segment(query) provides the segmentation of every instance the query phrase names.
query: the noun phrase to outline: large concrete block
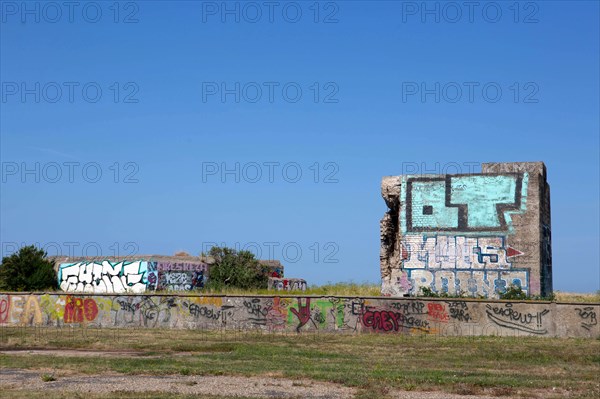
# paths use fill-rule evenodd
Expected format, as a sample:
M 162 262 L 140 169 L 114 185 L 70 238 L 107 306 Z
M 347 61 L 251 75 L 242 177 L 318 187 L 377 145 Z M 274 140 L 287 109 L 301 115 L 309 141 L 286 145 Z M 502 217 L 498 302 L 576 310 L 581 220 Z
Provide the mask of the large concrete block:
M 494 298 L 512 284 L 517 285 L 531 295 L 549 295 L 552 291 L 552 268 L 549 185 L 546 181 L 546 168 L 542 162 L 525 162 L 521 163 L 490 163 L 482 165 L 482 174 L 415 175 L 388 176 L 382 179 L 382 195 L 389 209 L 381 221 L 381 241 L 380 260 L 382 283 L 382 294 L 394 296 L 415 295 L 424 287 L 436 292 L 454 294 L 462 292 L 470 295 Z

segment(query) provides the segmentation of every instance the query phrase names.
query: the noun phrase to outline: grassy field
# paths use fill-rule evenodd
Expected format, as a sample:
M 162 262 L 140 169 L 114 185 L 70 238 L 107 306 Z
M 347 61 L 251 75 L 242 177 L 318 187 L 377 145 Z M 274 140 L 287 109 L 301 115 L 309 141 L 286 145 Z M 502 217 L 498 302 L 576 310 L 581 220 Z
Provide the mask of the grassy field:
M 358 389 L 358 398 L 385 398 L 396 389 L 415 391 L 435 390 L 463 394 L 484 394 L 501 397 L 580 398 L 599 398 L 600 391 L 600 340 L 535 338 L 405 336 L 401 335 L 342 335 L 326 334 L 306 335 L 288 334 L 284 335 L 180 330 L 90 330 L 84 335 L 83 330 L 62 331 L 27 328 L 1 328 L 0 333 L 0 350 L 33 348 L 84 349 L 104 352 L 104 356 L 56 356 L 52 354 L 0 354 L 0 368 L 39 370 L 40 376 L 50 373 L 60 380 L 61 373 L 89 375 L 111 373 L 134 375 L 224 375 L 284 377 L 294 379 L 306 378 L 337 383 Z M 43 393 L 25 390 L 9 392 L 11 398 L 41 398 Z M 119 397 L 143 398 L 147 397 L 172 398 L 186 397 L 172 394 L 123 394 Z M 72 397 L 46 391 L 44 398 Z M 125 356 L 118 351 L 136 351 L 135 355 Z M 108 396 L 85 394 L 86 398 L 103 398 Z

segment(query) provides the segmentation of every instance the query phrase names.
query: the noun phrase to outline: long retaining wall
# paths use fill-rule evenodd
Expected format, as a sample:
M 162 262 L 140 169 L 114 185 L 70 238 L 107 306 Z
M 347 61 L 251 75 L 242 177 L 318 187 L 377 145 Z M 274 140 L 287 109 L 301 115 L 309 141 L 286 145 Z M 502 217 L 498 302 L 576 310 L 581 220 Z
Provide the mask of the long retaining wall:
M 132 295 L 37 293 L 0 293 L 0 327 L 12 326 L 126 328 L 219 329 L 252 330 L 258 329 L 270 332 L 325 332 L 421 334 L 477 336 L 481 335 L 571 337 L 600 337 L 598 318 L 600 303 L 567 303 L 406 298 L 378 297 L 259 296 Z

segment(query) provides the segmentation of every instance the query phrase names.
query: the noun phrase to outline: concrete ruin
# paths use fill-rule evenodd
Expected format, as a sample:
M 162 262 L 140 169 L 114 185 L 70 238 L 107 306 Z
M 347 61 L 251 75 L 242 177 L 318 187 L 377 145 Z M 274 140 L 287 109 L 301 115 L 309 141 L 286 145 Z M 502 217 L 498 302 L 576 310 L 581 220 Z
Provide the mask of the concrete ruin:
M 382 294 L 388 296 L 408 296 L 418 294 L 423 286 L 437 293 L 464 294 L 495 299 L 511 285 L 519 286 L 529 295 L 549 296 L 552 292 L 552 272 L 550 190 L 546 178 L 546 166 L 541 162 L 523 162 L 519 163 L 483 163 L 481 174 L 413 175 L 387 176 L 382 179 L 381 191 L 388 208 L 380 224 L 381 232 L 380 262 L 382 283 Z

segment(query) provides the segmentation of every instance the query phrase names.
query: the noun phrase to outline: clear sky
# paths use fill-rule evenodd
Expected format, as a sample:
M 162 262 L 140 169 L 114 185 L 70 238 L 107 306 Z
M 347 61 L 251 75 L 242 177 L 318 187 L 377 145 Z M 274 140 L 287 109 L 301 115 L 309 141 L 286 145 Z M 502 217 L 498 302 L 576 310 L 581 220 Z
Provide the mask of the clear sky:
M 4 256 L 22 244 L 37 243 L 51 252 L 76 255 L 169 254 L 182 249 L 196 255 L 214 243 L 249 249 L 264 258 L 281 259 L 289 276 L 304 277 L 310 284 L 340 281 L 379 282 L 379 220 L 387 209 L 380 195 L 380 177 L 408 172 L 477 172 L 482 162 L 545 161 L 551 186 L 554 286 L 557 290 L 587 292 L 600 289 L 599 244 L 599 36 L 599 3 L 595 1 L 491 2 L 317 2 L 155 2 L 2 2 L 0 124 L 2 169 L 0 239 Z

